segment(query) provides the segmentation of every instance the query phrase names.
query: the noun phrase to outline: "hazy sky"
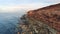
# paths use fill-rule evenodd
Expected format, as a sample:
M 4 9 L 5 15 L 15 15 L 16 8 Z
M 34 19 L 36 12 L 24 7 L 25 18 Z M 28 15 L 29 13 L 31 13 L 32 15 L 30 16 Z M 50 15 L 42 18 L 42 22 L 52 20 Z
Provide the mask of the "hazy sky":
M 41 7 L 50 5 L 60 3 L 60 0 L 0 0 L 0 12 L 12 11 L 16 11 L 22 9 L 36 9 Z

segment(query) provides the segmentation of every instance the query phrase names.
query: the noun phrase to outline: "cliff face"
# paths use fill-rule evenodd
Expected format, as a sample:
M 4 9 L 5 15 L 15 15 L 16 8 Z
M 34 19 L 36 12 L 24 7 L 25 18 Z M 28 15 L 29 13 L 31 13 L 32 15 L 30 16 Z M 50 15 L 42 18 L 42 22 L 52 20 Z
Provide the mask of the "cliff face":
M 25 15 L 24 15 L 21 17 L 22 23 L 19 24 L 19 29 L 18 34 L 60 34 L 60 4 L 55 4 L 57 5 L 53 5 L 45 7 L 39 9 L 27 11 L 29 12 Z
M 50 28 L 52 30 L 50 31 L 48 26 L 47 25 L 42 23 L 42 22 L 32 19 L 28 18 L 27 15 L 23 15 L 21 19 L 22 21 L 23 22 L 19 24 L 20 29 L 22 29 L 22 33 L 21 31 L 20 34 L 56 34 L 56 30 L 55 32 L 54 30 Z M 52 31 L 54 32 L 51 32 Z M 18 32 L 18 34 L 19 34 L 19 33 Z
M 27 13 L 27 16 L 28 18 L 33 20 L 34 19 L 35 20 L 40 21 L 52 28 L 56 30 L 58 33 L 59 34 L 60 34 L 60 3 L 58 4 L 49 6 L 35 10 L 32 10 Z M 32 19 L 32 18 L 33 18 L 33 19 Z

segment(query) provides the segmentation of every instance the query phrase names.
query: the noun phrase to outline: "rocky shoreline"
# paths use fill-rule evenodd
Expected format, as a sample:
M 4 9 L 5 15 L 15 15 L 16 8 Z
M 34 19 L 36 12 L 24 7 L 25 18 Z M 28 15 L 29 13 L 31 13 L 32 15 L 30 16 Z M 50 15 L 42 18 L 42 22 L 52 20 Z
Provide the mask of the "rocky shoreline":
M 51 29 L 52 28 L 49 29 L 47 25 L 46 25 L 41 22 L 31 19 L 26 17 L 26 15 L 23 15 L 21 18 L 21 19 L 23 22 L 24 23 L 20 23 L 19 26 L 20 30 L 19 28 L 20 32 L 20 34 L 56 34 L 56 31 Z M 50 30 L 51 30 L 51 31 L 50 32 Z M 22 31 L 22 32 L 21 33 L 21 31 Z M 53 32 L 52 33 L 52 31 L 53 31 Z
M 22 20 L 22 23 L 19 24 L 19 30 L 21 30 L 17 33 L 20 34 L 18 33 L 23 34 L 60 34 L 60 11 L 59 13 L 60 9 L 60 4 L 55 4 L 57 5 L 53 5 L 39 9 L 35 10 L 28 11 L 28 13 L 23 15 L 20 19 Z M 20 31 L 21 31 L 21 32 L 20 33 Z

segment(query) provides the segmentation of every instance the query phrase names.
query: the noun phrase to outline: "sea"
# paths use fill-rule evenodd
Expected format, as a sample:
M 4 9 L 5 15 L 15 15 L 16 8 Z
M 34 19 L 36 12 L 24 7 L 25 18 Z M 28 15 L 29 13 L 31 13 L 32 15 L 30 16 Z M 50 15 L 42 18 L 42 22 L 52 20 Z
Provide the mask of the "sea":
M 18 12 L 5 12 L 7 13 L 3 12 L 5 13 L 1 12 L 3 13 L 0 12 L 0 34 L 17 34 L 17 29 L 18 23 L 22 22 L 20 21 L 20 17 L 26 12 L 22 11 L 19 11 L 21 12 L 16 11 Z

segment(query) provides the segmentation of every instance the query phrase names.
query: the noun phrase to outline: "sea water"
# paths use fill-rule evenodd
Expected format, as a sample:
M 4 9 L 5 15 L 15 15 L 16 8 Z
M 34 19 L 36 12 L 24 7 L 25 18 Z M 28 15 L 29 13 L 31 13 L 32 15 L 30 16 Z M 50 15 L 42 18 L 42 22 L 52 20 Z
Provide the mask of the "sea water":
M 17 12 L 19 13 L 11 13 L 7 12 L 9 13 L 0 13 L 0 34 L 16 34 L 17 30 L 16 32 L 16 27 L 19 22 L 20 24 L 19 20 L 20 22 L 20 18 L 24 13 L 19 12 L 21 13 Z

